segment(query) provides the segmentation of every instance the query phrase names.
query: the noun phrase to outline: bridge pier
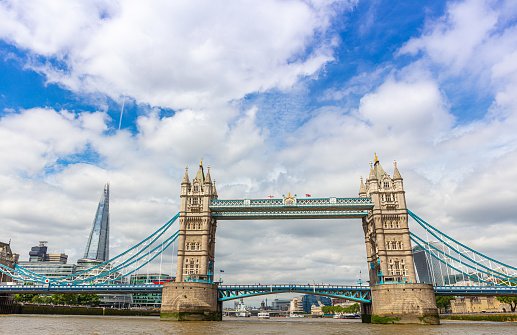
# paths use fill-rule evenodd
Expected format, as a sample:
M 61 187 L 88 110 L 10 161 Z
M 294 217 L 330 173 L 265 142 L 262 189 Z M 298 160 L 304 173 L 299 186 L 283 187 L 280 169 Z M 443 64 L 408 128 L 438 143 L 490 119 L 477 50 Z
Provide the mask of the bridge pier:
M 392 323 L 415 324 L 425 324 L 436 325 L 440 324 L 433 286 L 431 284 L 411 283 L 397 283 L 389 284 L 375 285 L 371 287 L 371 292 L 372 304 L 368 306 L 363 304 L 362 309 L 364 323 Z
M 218 291 L 217 284 L 198 282 L 170 282 L 164 284 L 162 294 L 162 303 L 161 307 L 160 320 L 165 321 L 222 321 L 222 302 L 218 302 Z

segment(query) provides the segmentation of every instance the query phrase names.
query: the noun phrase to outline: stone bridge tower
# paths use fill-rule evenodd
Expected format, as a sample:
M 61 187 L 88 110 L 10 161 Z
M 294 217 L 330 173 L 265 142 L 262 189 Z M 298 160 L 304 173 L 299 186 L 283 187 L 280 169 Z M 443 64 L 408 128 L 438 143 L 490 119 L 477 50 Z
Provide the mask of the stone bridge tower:
M 217 194 L 214 183 L 212 183 L 209 168 L 205 178 L 202 161 L 193 182 L 189 182 L 188 171 L 186 171 L 181 186 L 180 214 L 179 218 L 180 230 L 178 241 L 178 257 L 176 277 L 176 282 L 195 280 L 199 280 L 211 282 L 213 281 L 215 247 L 215 237 L 217 222 L 211 215 L 209 207 L 211 199 L 217 199 Z
M 1 264 L 9 268 L 14 269 L 16 263 L 18 262 L 19 256 L 18 254 L 12 252 L 10 245 L 10 241 L 9 243 L 0 242 L 0 264 Z M 16 307 L 14 301 L 14 294 L 0 293 L 0 314 L 9 314 L 14 313 Z M 0 272 L 0 284 L 4 285 L 13 281 L 13 279 L 9 276 Z
M 372 303 L 362 305 L 363 322 L 382 323 L 400 323 L 439 324 L 439 320 L 433 285 L 417 283 L 415 273 L 408 223 L 408 216 L 402 177 L 395 163 L 393 178 L 384 171 L 376 155 L 375 162 L 370 167 L 370 173 L 365 185 L 361 179 L 359 197 L 371 197 L 374 206 L 368 216 L 363 218 L 363 228 L 365 235 Z
M 361 179 L 359 197 L 371 197 L 374 204 L 373 210 L 367 217 L 363 218 L 363 228 L 365 236 L 370 285 L 374 285 L 382 282 L 386 283 L 399 282 L 416 282 L 415 272 L 408 225 L 408 217 L 402 177 L 395 163 L 393 179 L 384 171 L 376 155 L 375 162 L 370 168 L 370 173 L 365 185 Z
M 215 246 L 216 221 L 212 216 L 209 208 L 211 200 L 217 198 L 215 183 L 212 183 L 209 168 L 205 177 L 202 160 L 195 178 L 190 182 L 187 170 L 181 184 L 177 268 L 175 282 L 165 283 L 162 291 L 161 320 L 180 321 L 213 321 L 222 320 L 222 303 L 218 301 L 218 295 L 217 284 L 213 283 Z

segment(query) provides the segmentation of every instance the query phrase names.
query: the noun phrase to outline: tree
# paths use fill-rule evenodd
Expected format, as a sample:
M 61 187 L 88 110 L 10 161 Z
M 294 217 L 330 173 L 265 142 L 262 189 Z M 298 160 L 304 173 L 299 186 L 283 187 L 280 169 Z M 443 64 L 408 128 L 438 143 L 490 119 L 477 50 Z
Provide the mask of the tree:
M 517 297 L 502 296 L 500 296 L 496 298 L 501 302 L 508 304 L 510 307 L 512 312 L 515 312 L 517 305 Z
M 34 298 L 34 297 L 39 295 L 35 294 L 16 294 L 14 300 L 18 302 L 31 302 Z M 33 285 L 33 283 L 25 283 L 22 285 Z
M 436 303 L 439 310 L 445 310 L 449 308 L 450 308 L 451 303 L 450 302 L 451 300 L 455 300 L 455 297 L 453 296 L 436 296 Z
M 355 304 L 347 307 L 337 306 L 323 306 L 321 311 L 325 314 L 346 313 L 356 313 L 360 311 L 360 307 L 358 303 Z
M 75 294 L 53 294 L 52 297 L 52 301 L 54 304 L 67 305 L 76 305 L 77 303 L 77 295 Z
M 34 298 L 35 297 L 39 295 L 35 294 L 16 294 L 14 300 L 18 302 L 31 302 Z
M 100 299 L 98 295 L 94 294 L 79 294 L 77 297 L 77 301 L 78 305 L 97 306 L 100 304 Z
M 345 308 L 345 312 L 348 313 L 356 313 L 360 312 L 360 305 L 357 303 L 355 304 Z
M 510 307 L 512 312 L 515 312 L 517 305 L 517 297 L 502 296 L 496 298 L 501 302 L 508 304 Z M 507 286 L 517 286 L 516 281 L 517 283 L 516 278 L 512 278 L 512 279 L 505 282 L 499 283 Z

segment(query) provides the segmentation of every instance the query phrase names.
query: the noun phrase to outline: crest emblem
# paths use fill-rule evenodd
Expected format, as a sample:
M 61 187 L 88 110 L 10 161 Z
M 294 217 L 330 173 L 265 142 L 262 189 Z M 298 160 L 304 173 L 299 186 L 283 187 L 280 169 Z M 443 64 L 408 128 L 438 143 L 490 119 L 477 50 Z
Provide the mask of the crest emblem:
M 291 196 L 290 191 L 288 195 L 289 196 L 284 196 L 283 203 L 286 206 L 296 206 L 296 198 L 295 196 Z

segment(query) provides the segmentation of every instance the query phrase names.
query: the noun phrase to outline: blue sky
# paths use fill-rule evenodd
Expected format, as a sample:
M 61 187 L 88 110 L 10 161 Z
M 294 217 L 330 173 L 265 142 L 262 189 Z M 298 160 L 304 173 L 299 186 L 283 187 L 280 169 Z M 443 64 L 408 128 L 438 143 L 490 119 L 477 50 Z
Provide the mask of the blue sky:
M 49 2 L 42 1 L 4 1 L 0 3 L 0 161 L 0 218 L 5 226 L 1 240 L 12 239 L 13 249 L 27 259 L 29 248 L 41 240 L 48 240 L 50 250 L 69 253 L 71 261 L 81 257 L 104 182 L 111 181 L 112 255 L 125 249 L 177 213 L 179 188 L 186 164 L 195 169 L 201 157 L 212 167 L 220 198 L 258 198 L 289 193 L 351 197 L 357 195 L 360 176 L 366 176 L 375 151 L 389 174 L 395 159 L 404 179 L 409 207 L 424 219 L 481 251 L 515 265 L 517 258 L 507 250 L 517 243 L 516 192 L 509 182 L 517 177 L 517 36 L 517 5 L 512 1 L 330 1 L 200 1 L 190 2 L 153 0 L 146 3 L 110 0 Z M 227 282 L 266 281 L 267 277 L 279 282 L 306 281 L 353 283 L 366 266 L 360 222 L 259 222 L 218 225 L 217 265 L 225 268 Z M 319 236 L 323 226 L 333 234 Z M 238 254 L 251 261 L 234 261 Z

